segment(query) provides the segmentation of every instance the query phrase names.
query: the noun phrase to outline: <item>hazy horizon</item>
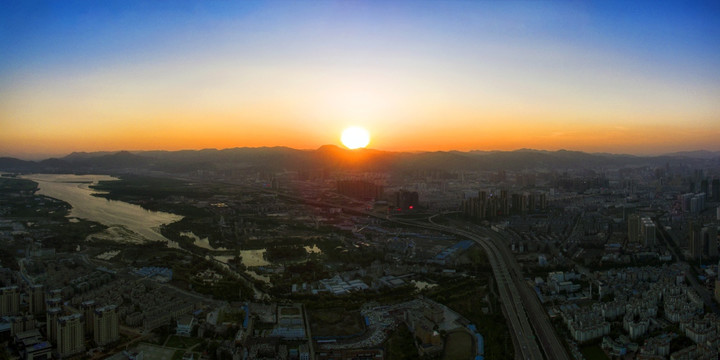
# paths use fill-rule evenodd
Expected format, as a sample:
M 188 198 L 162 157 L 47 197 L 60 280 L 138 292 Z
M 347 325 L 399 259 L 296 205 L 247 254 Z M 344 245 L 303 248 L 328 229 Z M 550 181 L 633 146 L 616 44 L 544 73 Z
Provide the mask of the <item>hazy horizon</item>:
M 0 129 L 0 156 L 39 159 L 78 151 L 165 150 L 275 146 L 314 150 L 324 144 L 339 144 L 340 132 L 350 126 L 362 126 L 371 133 L 370 148 L 390 151 L 511 150 L 525 148 L 652 155 L 700 149 L 720 151 L 720 5 L 716 3 L 596 2 L 288 2 L 130 2 L 115 3 L 3 2 L 0 7 Z
M 0 158 L 4 157 L 9 158 L 14 158 L 27 161 L 39 161 L 54 158 L 63 158 L 76 153 L 84 153 L 88 154 L 101 153 L 115 154 L 121 152 L 139 153 L 163 151 L 167 152 L 182 151 L 192 151 L 213 150 L 220 151 L 236 149 L 281 148 L 287 148 L 302 151 L 314 151 L 326 146 L 334 146 L 349 151 L 361 151 L 366 150 L 373 151 L 403 153 L 444 152 L 459 152 L 463 153 L 476 152 L 511 152 L 527 150 L 528 151 L 546 151 L 551 152 L 562 151 L 581 152 L 591 154 L 599 154 L 628 155 L 642 157 L 648 157 L 670 155 L 678 153 L 697 152 L 703 152 L 720 153 L 718 150 L 699 149 L 683 150 L 658 153 L 641 153 L 611 152 L 603 151 L 591 152 L 573 149 L 556 149 L 550 150 L 546 149 L 526 148 L 521 148 L 505 150 L 497 149 L 481 149 L 459 150 L 455 149 L 441 150 L 386 150 L 369 147 L 362 149 L 348 149 L 341 145 L 337 144 L 325 144 L 315 148 L 297 148 L 279 145 L 275 146 L 241 146 L 226 148 L 200 148 L 194 149 L 186 148 L 174 150 L 160 149 L 149 149 L 133 150 L 123 149 L 117 150 L 75 151 L 67 153 L 49 154 L 42 154 L 30 156 L 19 156 L 0 154 Z

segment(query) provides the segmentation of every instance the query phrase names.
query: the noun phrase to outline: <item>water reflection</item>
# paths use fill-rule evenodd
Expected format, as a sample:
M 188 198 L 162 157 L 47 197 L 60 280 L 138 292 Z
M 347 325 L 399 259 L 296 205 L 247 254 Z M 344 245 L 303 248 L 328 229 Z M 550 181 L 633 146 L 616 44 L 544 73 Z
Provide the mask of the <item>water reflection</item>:
M 183 236 L 189 237 L 193 239 L 193 243 L 194 245 L 204 249 L 211 250 L 225 251 L 228 248 L 220 247 L 214 248 L 209 242 L 209 238 L 206 237 L 202 239 L 191 231 L 187 231 L 185 232 L 180 232 L 180 235 Z
M 271 265 L 270 261 L 265 260 L 264 255 L 266 251 L 265 249 L 261 249 L 257 250 L 238 250 L 243 264 L 247 267 L 266 266 Z M 212 256 L 217 260 L 226 264 L 231 260 L 236 257 L 233 255 L 217 255 Z
M 265 248 L 260 250 L 241 250 L 239 251 L 243 265 L 247 267 L 253 267 L 266 266 L 272 264 L 263 258 L 263 254 L 266 252 Z M 235 260 L 235 256 L 231 255 L 215 255 L 211 257 L 227 266 L 231 260 Z M 254 271 L 250 270 L 246 270 L 245 273 L 246 273 L 255 279 L 270 283 L 270 277 L 258 274 Z
M 411 280 L 411 284 L 412 282 L 418 290 L 430 289 L 436 287 L 437 285 L 438 284 L 434 284 L 423 281 L 415 280 Z
M 110 227 L 109 231 L 104 234 L 97 234 L 98 238 L 107 238 L 119 241 L 141 241 L 145 239 L 155 241 L 169 242 L 160 232 L 159 227 L 163 224 L 167 224 L 183 219 L 179 215 L 163 212 L 150 211 L 134 204 L 97 197 L 91 194 L 100 192 L 89 187 L 99 181 L 111 181 L 120 179 L 114 177 L 103 175 L 42 174 L 23 175 L 22 178 L 32 180 L 38 183 L 39 189 L 36 193 L 68 202 L 72 207 L 69 216 L 98 222 Z

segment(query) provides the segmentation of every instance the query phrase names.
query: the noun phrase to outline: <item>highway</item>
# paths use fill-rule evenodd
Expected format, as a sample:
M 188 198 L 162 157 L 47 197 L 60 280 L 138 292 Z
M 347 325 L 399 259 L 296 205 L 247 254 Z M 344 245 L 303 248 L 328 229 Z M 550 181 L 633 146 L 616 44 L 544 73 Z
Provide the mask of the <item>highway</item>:
M 264 189 L 254 189 L 267 193 L 271 193 L 284 198 L 312 205 L 324 207 L 340 207 L 346 212 L 369 216 L 414 227 L 425 228 L 452 234 L 469 239 L 477 243 L 485 250 L 496 280 L 498 291 L 505 315 L 510 325 L 510 331 L 515 348 L 515 359 L 536 360 L 548 359 L 555 360 L 561 360 L 570 359 L 550 322 L 545 310 L 533 290 L 524 280 L 518 264 L 508 248 L 501 234 L 486 228 L 475 227 L 479 234 L 456 227 L 445 226 L 434 223 L 428 218 L 429 222 L 414 220 L 397 219 L 392 217 L 343 205 L 311 200 L 281 192 Z M 542 349 L 538 345 L 537 338 Z
M 515 281 L 519 290 L 529 318 L 545 355 L 549 359 L 570 359 L 549 318 L 543 306 L 535 293 L 533 288 L 525 281 L 518 264 L 515 258 L 506 245 L 508 241 L 503 239 L 503 234 L 486 228 L 480 228 L 479 231 L 483 231 L 492 239 L 496 242 L 497 248 L 505 259 L 507 264 L 512 268 Z
M 543 359 L 543 353 L 547 359 L 570 359 L 555 331 L 542 305 L 533 290 L 526 284 L 516 261 L 505 244 L 501 234 L 486 228 L 475 228 L 480 234 L 454 227 L 445 226 L 432 223 L 432 218 L 430 224 L 412 220 L 403 220 L 388 218 L 390 221 L 450 233 L 473 240 L 485 250 L 493 270 L 504 311 L 510 325 L 511 333 L 514 337 L 513 341 L 516 347 L 516 358 L 523 359 Z M 542 352 L 536 341 L 539 340 Z
M 478 231 L 482 231 L 484 236 L 455 227 L 440 225 L 432 222 L 432 216 L 428 222 L 423 221 L 399 219 L 359 209 L 341 205 L 303 199 L 296 196 L 265 190 L 279 196 L 318 206 L 326 206 L 339 207 L 344 211 L 378 218 L 409 226 L 429 229 L 448 233 L 467 238 L 479 244 L 485 251 L 490 262 L 497 285 L 504 312 L 510 326 L 510 331 L 515 347 L 515 355 L 516 359 L 535 360 L 549 359 L 556 360 L 569 360 L 570 358 L 558 337 L 542 305 L 534 292 L 525 282 L 518 265 L 502 238 L 500 234 L 489 229 L 477 227 Z M 536 341 L 536 333 L 542 347 L 542 352 Z M 526 307 L 532 311 L 526 313 Z

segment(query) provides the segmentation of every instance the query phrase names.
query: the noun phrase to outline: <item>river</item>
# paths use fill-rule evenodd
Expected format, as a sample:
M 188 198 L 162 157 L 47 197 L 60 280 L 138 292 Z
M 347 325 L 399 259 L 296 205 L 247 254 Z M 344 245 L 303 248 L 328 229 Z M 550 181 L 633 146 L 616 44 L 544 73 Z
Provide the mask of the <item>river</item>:
M 161 241 L 167 243 L 169 247 L 179 248 L 178 244 L 166 238 L 161 234 L 159 229 L 161 225 L 178 221 L 184 217 L 178 215 L 164 212 L 150 211 L 139 206 L 121 201 L 110 200 L 92 195 L 102 193 L 89 187 L 100 181 L 114 181 L 120 179 L 105 175 L 40 174 L 23 175 L 22 178 L 37 182 L 39 189 L 37 193 L 69 203 L 73 207 L 68 216 L 71 221 L 75 218 L 81 218 L 101 223 L 109 227 L 104 232 L 90 235 L 89 237 L 124 242 Z M 268 298 L 265 294 L 252 283 L 242 278 L 242 274 L 231 271 L 253 289 L 256 298 Z M 249 275 L 269 283 L 269 278 L 253 273 Z M 213 256 L 214 259 L 222 264 L 222 256 Z M 202 243 L 201 239 L 194 240 Z M 262 254 L 258 259 L 262 260 Z
M 101 233 L 90 235 L 96 238 L 127 242 L 161 241 L 166 242 L 172 247 L 177 244 L 171 242 L 160 233 L 160 225 L 167 224 L 181 220 L 182 216 L 170 213 L 147 210 L 137 205 L 115 200 L 111 200 L 91 195 L 101 193 L 89 187 L 99 181 L 112 181 L 120 179 L 105 175 L 40 174 L 23 175 L 22 178 L 32 180 L 38 183 L 39 189 L 37 193 L 67 202 L 72 206 L 69 217 L 74 218 L 81 218 L 97 222 L 108 226 L 107 230 Z

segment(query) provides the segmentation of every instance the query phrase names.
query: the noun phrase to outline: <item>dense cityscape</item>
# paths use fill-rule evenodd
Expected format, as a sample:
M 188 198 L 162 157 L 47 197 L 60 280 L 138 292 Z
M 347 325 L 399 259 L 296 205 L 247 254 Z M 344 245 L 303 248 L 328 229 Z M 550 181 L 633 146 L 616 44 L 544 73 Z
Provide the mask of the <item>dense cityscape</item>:
M 632 165 L 553 169 L 540 166 L 518 170 L 449 170 L 357 171 L 352 165 L 319 169 L 272 171 L 249 168 L 164 172 L 107 165 L 103 175 L 18 172 L 41 163 L 5 161 L 0 184 L 0 255 L 0 333 L 5 348 L 2 358 L 173 359 L 578 359 L 620 358 L 637 359 L 716 359 L 720 343 L 718 249 L 720 178 L 717 156 L 695 157 L 680 155 L 636 159 Z M 80 161 L 118 155 L 88 154 Z

